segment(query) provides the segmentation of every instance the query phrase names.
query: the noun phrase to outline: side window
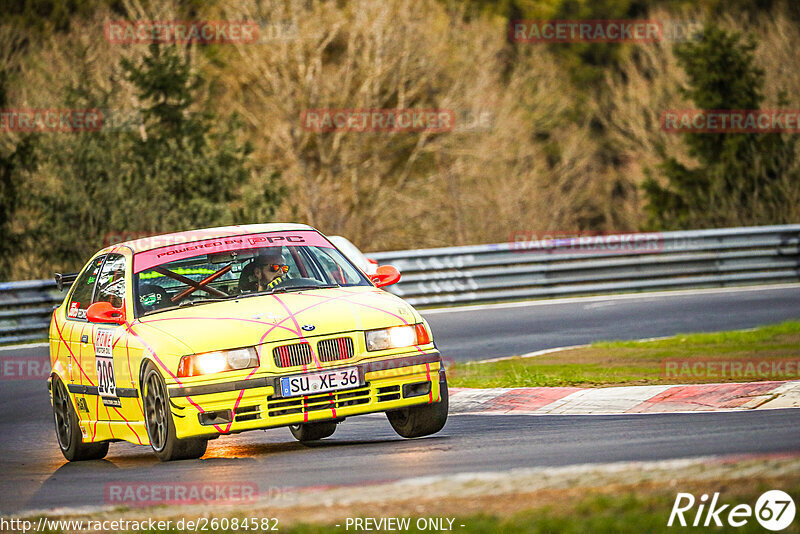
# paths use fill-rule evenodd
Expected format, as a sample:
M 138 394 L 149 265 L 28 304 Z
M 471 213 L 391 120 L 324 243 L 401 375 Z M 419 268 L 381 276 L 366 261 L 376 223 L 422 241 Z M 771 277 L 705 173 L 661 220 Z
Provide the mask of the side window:
M 91 303 L 94 286 L 105 256 L 100 256 L 92 261 L 73 284 L 73 289 L 67 309 L 67 318 L 86 320 L 86 311 Z
M 315 256 L 327 271 L 328 275 L 338 284 L 358 284 L 362 279 L 361 277 L 349 262 L 345 259 L 343 255 L 335 249 L 319 247 L 314 247 Z
M 93 302 L 109 302 L 113 306 L 118 308 L 122 306 L 123 300 L 125 296 L 125 260 L 124 256 L 116 254 L 111 254 L 108 257 L 99 275 L 94 297 Z

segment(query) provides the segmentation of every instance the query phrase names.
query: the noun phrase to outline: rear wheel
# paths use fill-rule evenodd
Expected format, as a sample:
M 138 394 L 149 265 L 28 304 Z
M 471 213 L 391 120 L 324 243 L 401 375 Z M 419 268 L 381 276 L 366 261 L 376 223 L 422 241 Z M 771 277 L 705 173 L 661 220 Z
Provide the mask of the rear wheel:
M 109 442 L 91 443 L 83 443 L 81 431 L 78 422 L 77 414 L 73 406 L 66 388 L 60 378 L 56 377 L 52 380 L 54 421 L 58 443 L 64 457 L 69 461 L 76 461 L 102 459 L 106 456 L 109 446 Z
M 182 439 L 176 438 L 176 432 L 170 408 L 166 385 L 161 375 L 152 363 L 147 363 L 142 384 L 145 416 L 145 424 L 152 448 L 159 460 L 164 461 L 199 458 L 206 452 L 207 440 L 198 438 Z
M 387 412 L 387 417 L 394 430 L 401 436 L 407 438 L 414 438 L 434 434 L 443 428 L 447 420 L 449 405 L 449 398 L 446 377 L 443 370 L 440 375 L 440 382 L 441 400 L 435 403 L 415 406 Z
M 293 425 L 289 427 L 293 435 L 298 441 L 302 442 L 318 440 L 329 437 L 335 432 L 337 424 L 336 422 L 321 422 L 317 423 L 308 423 Z

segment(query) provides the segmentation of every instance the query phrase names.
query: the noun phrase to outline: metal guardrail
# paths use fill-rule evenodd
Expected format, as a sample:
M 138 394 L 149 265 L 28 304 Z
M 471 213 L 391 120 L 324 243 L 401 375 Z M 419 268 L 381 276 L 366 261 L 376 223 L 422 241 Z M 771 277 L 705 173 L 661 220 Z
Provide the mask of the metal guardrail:
M 58 291 L 54 280 L 34 280 L 30 281 L 10 282 L 0 283 L 0 343 L 12 343 L 40 339 L 46 336 L 53 308 L 63 300 L 65 294 Z
M 533 241 L 523 240 L 497 244 L 374 253 L 369 255 L 382 264 L 394 264 L 402 273 L 401 282 L 387 289 L 417 307 L 519 300 L 524 299 L 684 288 L 712 287 L 800 281 L 800 225 L 789 225 L 610 236 L 563 238 Z M 51 280 L 0 283 L 0 343 L 10 343 L 46 337 L 51 310 L 65 297 Z
M 533 241 L 520 240 L 497 244 L 375 253 L 369 255 L 380 263 L 396 265 L 402 273 L 401 282 L 387 289 L 417 307 L 519 300 L 523 299 L 683 288 L 710 287 L 800 281 L 800 225 L 771 226 L 610 236 L 561 238 Z

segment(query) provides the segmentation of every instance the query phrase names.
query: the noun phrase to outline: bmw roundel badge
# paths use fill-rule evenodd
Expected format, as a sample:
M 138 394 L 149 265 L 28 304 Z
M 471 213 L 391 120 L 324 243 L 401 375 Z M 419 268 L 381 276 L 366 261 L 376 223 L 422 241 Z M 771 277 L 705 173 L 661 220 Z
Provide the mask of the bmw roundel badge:
M 303 331 L 313 331 L 315 328 L 315 326 L 311 324 L 306 324 L 301 327 Z

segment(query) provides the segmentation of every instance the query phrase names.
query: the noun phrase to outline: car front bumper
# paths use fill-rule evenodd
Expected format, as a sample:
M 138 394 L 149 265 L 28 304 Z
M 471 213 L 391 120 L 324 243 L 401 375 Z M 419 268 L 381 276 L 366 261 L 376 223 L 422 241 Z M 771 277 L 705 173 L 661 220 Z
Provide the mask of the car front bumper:
M 211 437 L 250 430 L 340 419 L 351 416 L 392 410 L 417 405 L 439 402 L 441 398 L 440 384 L 444 379 L 444 369 L 438 352 L 431 351 L 412 355 L 350 364 L 343 363 L 327 369 L 358 367 L 364 382 L 358 387 L 326 393 L 284 398 L 276 394 L 280 377 L 298 374 L 297 372 L 278 375 L 254 376 L 248 379 L 185 387 L 172 385 L 168 388 L 177 437 L 181 439 L 192 437 Z

